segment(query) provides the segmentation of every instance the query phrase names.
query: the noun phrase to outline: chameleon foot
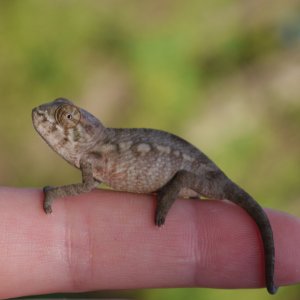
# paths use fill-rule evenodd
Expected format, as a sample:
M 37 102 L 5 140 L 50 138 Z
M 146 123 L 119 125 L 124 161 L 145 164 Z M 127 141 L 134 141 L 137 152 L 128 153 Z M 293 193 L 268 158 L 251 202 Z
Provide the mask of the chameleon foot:
M 46 214 L 50 214 L 52 213 L 52 209 L 51 204 L 53 200 L 51 196 L 50 192 L 52 188 L 50 186 L 46 186 L 43 188 L 44 198 L 43 207 L 44 211 Z
M 160 226 L 164 225 L 165 221 L 165 216 L 162 216 L 160 212 L 158 212 L 160 211 L 156 212 L 155 217 L 155 225 L 159 227 L 162 227 Z

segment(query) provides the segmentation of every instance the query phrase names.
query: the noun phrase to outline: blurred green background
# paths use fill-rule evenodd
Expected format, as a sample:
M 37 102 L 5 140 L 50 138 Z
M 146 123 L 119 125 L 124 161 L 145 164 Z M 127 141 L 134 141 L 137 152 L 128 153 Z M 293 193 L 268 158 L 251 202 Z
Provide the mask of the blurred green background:
M 276 208 L 300 216 L 300 22 L 300 2 L 291 0 L 260 1 L 216 0 L 165 1 L 69 0 L 0 0 L 0 179 L 1 185 L 24 187 L 32 186 L 39 187 L 73 182 L 80 179 L 80 174 L 50 150 L 33 129 L 31 122 L 31 108 L 60 96 L 71 99 L 100 118 L 104 124 L 114 127 L 150 127 L 163 129 L 181 135 L 207 153 L 230 177 L 248 190 L 264 206 Z M 269 297 L 265 290 L 230 291 L 205 289 L 138 290 L 135 294 L 142 299 L 241 299 L 265 299 Z M 273 299 L 299 299 L 300 287 L 282 287 Z

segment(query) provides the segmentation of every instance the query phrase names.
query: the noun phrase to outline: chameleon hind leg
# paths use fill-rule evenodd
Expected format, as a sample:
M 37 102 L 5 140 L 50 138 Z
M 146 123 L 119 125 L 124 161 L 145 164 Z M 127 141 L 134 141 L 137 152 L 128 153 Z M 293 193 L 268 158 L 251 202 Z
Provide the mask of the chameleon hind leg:
M 183 170 L 176 173 L 173 178 L 157 191 L 157 203 L 155 215 L 155 224 L 158 226 L 162 226 L 165 222 L 166 217 L 172 205 L 177 198 L 180 194 L 180 191 L 184 188 L 188 188 L 193 189 L 194 187 L 198 187 L 199 184 L 197 183 L 199 180 L 196 175 L 190 172 Z

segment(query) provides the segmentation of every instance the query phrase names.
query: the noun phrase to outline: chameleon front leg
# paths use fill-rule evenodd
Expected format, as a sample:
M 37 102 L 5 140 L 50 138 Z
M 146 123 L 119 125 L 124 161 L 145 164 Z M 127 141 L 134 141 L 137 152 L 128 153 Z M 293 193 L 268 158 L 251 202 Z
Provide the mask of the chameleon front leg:
M 155 225 L 160 227 L 165 223 L 165 219 L 172 205 L 179 195 L 181 188 L 195 188 L 199 180 L 196 175 L 190 172 L 183 170 L 179 170 L 174 176 L 174 177 L 161 188 L 157 191 L 157 203 L 155 215 Z
M 99 181 L 96 181 L 93 177 L 92 166 L 89 162 L 82 160 L 80 163 L 80 167 L 82 174 L 82 183 L 73 184 L 56 187 L 47 186 L 43 188 L 44 195 L 44 199 L 43 206 L 45 213 L 48 214 L 52 213 L 52 209 L 51 205 L 54 199 L 67 196 L 76 195 L 89 192 L 99 184 Z

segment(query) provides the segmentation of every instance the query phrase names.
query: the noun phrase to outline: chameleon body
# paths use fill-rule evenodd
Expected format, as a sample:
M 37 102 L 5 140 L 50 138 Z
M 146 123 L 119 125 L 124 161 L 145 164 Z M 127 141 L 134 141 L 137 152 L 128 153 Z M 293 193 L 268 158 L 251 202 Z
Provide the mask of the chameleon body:
M 274 261 L 275 253 L 272 229 L 267 216 L 260 205 L 246 192 L 231 180 L 203 153 L 188 142 L 177 136 L 160 130 L 137 128 L 125 129 L 107 128 L 93 115 L 64 98 L 58 98 L 52 102 L 41 105 L 33 109 L 32 118 L 34 126 L 37 131 L 50 147 L 71 164 L 82 171 L 82 183 L 56 187 L 44 187 L 45 198 L 43 204 L 44 210 L 47 214 L 52 212 L 51 204 L 56 198 L 88 192 L 95 188 L 99 183 L 104 182 L 115 190 L 139 193 L 157 193 L 157 203 L 155 215 L 155 224 L 159 226 L 163 225 L 168 212 L 173 203 L 178 196 L 189 197 L 204 196 L 208 198 L 221 199 L 226 199 L 242 207 L 252 218 L 259 228 L 263 243 L 265 258 L 265 275 L 266 285 L 269 293 L 274 294 L 277 289 L 274 283 Z

